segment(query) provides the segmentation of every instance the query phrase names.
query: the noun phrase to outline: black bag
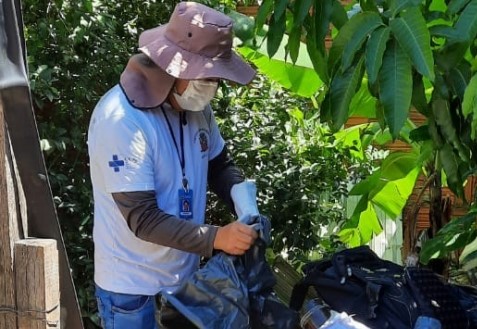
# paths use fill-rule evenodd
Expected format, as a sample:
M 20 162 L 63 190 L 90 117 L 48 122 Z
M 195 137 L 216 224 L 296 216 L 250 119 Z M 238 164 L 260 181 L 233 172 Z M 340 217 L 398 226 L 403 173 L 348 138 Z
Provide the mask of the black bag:
M 420 268 L 407 269 L 397 264 L 381 259 L 367 245 L 335 253 L 330 260 L 323 260 L 306 264 L 304 270 L 304 278 L 294 286 L 290 302 L 290 308 L 297 310 L 301 308 L 309 287 L 313 286 L 318 294 L 333 310 L 346 313 L 354 316 L 356 320 L 374 329 L 400 329 L 413 328 L 418 316 L 436 317 L 443 324 L 442 329 L 464 329 L 469 328 L 465 312 L 458 307 L 458 303 L 442 281 L 436 280 L 437 276 L 429 271 L 424 271 L 425 275 L 421 276 Z M 432 302 L 431 290 L 440 292 L 440 306 Z M 413 280 L 419 276 L 422 280 L 418 282 Z M 448 321 L 446 317 L 452 317 L 454 322 Z M 426 287 L 427 294 L 423 292 L 423 287 Z

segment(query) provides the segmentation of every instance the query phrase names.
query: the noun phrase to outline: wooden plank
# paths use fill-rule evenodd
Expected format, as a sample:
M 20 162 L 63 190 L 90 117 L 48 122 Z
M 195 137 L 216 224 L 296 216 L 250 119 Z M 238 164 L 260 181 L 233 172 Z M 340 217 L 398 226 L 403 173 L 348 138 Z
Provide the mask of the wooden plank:
M 59 262 L 57 244 L 55 239 L 25 239 L 15 242 L 15 277 L 16 299 L 18 311 L 18 329 L 43 329 L 60 328 L 60 307 Z
M 16 328 L 15 308 L 14 281 L 13 273 L 12 248 L 10 233 L 10 221 L 9 202 L 6 163 L 6 129 L 2 104 L 0 102 L 0 328 Z

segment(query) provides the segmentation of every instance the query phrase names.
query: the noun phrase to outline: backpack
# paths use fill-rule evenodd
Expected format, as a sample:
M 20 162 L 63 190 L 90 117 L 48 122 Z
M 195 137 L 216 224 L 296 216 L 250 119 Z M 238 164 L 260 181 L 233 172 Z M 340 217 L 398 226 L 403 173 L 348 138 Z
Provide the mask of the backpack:
M 380 258 L 367 246 L 361 246 L 335 253 L 330 259 L 312 262 L 304 266 L 304 276 L 293 288 L 290 303 L 290 308 L 297 310 L 301 309 L 309 287 L 313 287 L 320 298 L 333 310 L 353 315 L 356 320 L 373 329 L 412 329 L 418 317 L 423 316 L 434 317 L 441 321 L 443 329 L 465 329 L 470 327 L 466 314 L 454 296 L 438 276 L 428 270 L 416 268 L 407 268 Z

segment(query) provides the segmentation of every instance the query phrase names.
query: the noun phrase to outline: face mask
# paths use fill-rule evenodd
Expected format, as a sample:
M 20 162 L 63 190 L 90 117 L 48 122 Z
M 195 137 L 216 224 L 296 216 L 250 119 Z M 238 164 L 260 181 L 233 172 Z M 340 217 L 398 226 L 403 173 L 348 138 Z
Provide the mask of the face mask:
M 215 95 L 218 87 L 218 82 L 201 80 L 190 80 L 187 87 L 184 92 L 180 95 L 174 92 L 173 94 L 178 104 L 182 109 L 195 112 L 204 110 L 205 106 L 210 102 Z

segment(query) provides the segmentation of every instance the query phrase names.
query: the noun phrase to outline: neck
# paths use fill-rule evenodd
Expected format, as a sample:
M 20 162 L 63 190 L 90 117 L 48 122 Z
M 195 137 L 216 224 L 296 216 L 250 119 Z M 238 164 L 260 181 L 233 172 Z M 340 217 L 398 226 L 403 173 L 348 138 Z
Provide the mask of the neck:
M 184 111 L 178 104 L 174 96 L 173 95 L 173 89 L 172 89 L 167 97 L 167 100 L 174 110 L 179 111 L 177 112 L 182 112 Z

